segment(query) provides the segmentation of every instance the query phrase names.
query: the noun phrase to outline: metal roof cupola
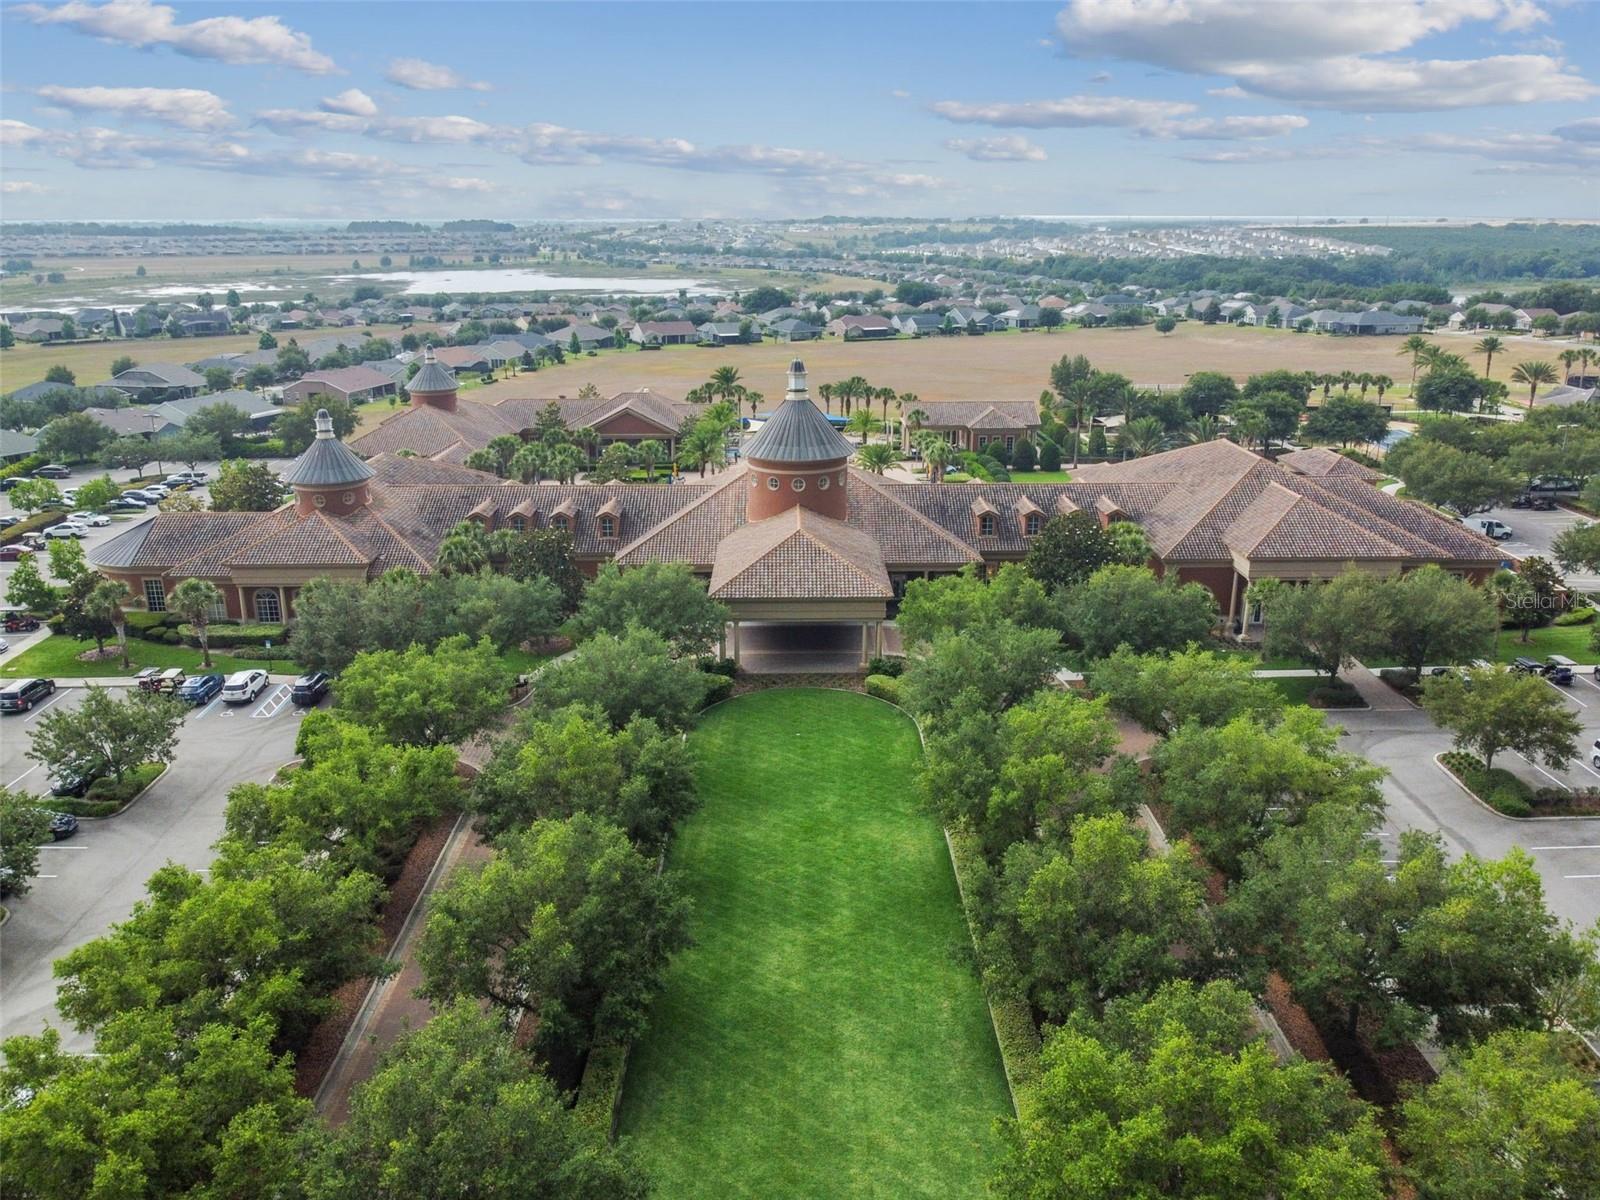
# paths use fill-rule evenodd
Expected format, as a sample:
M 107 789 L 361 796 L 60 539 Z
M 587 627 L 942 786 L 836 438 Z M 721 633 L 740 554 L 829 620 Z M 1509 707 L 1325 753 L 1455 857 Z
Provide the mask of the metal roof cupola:
M 457 382 L 452 372 L 442 364 L 436 361 L 433 346 L 425 346 L 423 354 L 422 367 L 405 385 L 413 406 L 425 406 L 455 411 L 458 403 Z
M 755 522 L 800 505 L 841 521 L 848 513 L 847 493 L 848 461 L 854 449 L 809 398 L 804 363 L 797 359 L 790 363 L 785 401 L 743 449 L 749 466 L 750 490 L 747 502 L 747 519 Z
M 376 473 L 352 451 L 336 438 L 331 416 L 325 408 L 316 413 L 314 440 L 284 474 L 284 480 L 295 492 L 297 513 L 304 516 L 319 511 L 334 513 L 353 511 L 370 503 L 369 481 Z

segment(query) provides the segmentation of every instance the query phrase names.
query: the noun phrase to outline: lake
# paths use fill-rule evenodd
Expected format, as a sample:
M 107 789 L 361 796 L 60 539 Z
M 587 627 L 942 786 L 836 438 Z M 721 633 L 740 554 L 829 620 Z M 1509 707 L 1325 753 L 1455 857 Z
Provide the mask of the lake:
M 554 275 L 526 268 L 464 268 L 429 271 L 407 271 L 349 274 L 330 276 L 331 281 L 342 283 L 361 281 L 405 284 L 401 294 L 470 293 L 524 293 L 540 291 L 643 295 L 676 294 L 681 288 L 696 293 L 721 294 L 723 290 L 706 281 L 686 278 L 588 277 Z

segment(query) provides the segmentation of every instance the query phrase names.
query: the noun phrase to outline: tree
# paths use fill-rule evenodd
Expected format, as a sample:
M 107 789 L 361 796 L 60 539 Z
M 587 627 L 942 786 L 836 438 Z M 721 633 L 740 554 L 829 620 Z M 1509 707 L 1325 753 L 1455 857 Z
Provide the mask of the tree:
M 12 506 L 26 513 L 31 514 L 61 503 L 60 493 L 53 481 L 46 479 L 28 479 L 14 487 L 9 494 Z
M 102 580 L 94 585 L 84 600 L 85 613 L 96 627 L 107 626 L 112 628 L 118 640 L 123 669 L 130 666 L 127 645 L 127 623 L 123 605 L 129 601 L 129 594 L 125 585 L 109 580 Z M 97 651 L 103 652 L 105 646 L 97 643 Z
M 244 412 L 228 403 L 214 403 L 202 407 L 192 414 L 184 426 L 184 432 L 197 437 L 210 437 L 216 440 L 222 456 L 229 457 L 236 453 L 240 439 L 250 430 L 249 419 Z
M 490 561 L 489 539 L 482 526 L 477 522 L 465 520 L 453 527 L 442 540 L 436 555 L 436 566 L 441 573 L 459 576 L 471 575 L 488 568 Z
M 1232 408 L 1232 415 L 1236 428 L 1243 432 L 1248 431 L 1248 440 L 1258 441 L 1264 450 L 1274 442 L 1289 439 L 1299 428 L 1305 404 L 1287 392 L 1264 392 L 1241 398 Z
M 75 376 L 73 372 L 63 365 L 53 365 L 47 370 L 44 381 L 48 383 L 62 384 L 68 386 L 75 386 Z
M 277 349 L 278 345 L 277 339 L 269 332 L 263 331 L 258 338 L 258 349 L 262 350 Z
M 393 741 L 409 745 L 432 746 L 458 742 L 487 727 L 506 708 L 512 674 L 486 637 L 475 644 L 460 635 L 444 639 L 432 651 L 419 645 L 401 651 L 383 650 L 360 653 L 341 674 L 336 709 L 358 723 L 374 728 Z
M 99 462 L 108 468 L 128 470 L 141 474 L 146 465 L 155 460 L 156 450 L 152 440 L 136 434 L 119 437 L 105 443 L 99 452 Z
M 900 456 L 893 446 L 885 442 L 862 445 L 855 457 L 858 464 L 872 473 L 883 475 L 889 467 L 898 462 Z
M 470 1194 L 552 1200 L 642 1200 L 649 1193 L 646 1181 L 614 1150 L 595 1139 L 548 1080 L 510 1043 L 501 1024 L 464 999 L 450 1006 L 388 1050 L 374 1075 L 352 1093 L 349 1122 L 321 1139 L 306 1173 L 310 1200 L 434 1200 Z
M 1240 394 L 1239 388 L 1232 378 L 1219 372 L 1201 371 L 1191 374 L 1179 394 L 1192 416 L 1218 415 L 1229 411 Z
M 1413 437 L 1406 439 L 1391 452 L 1386 462 L 1390 470 L 1405 480 L 1407 493 L 1432 504 L 1447 505 L 1464 515 L 1483 510 L 1509 499 L 1517 493 L 1521 483 L 1506 467 L 1482 454 L 1461 449 L 1429 437 Z
M 556 587 L 560 596 L 560 613 L 564 616 L 574 612 L 581 600 L 584 588 L 584 579 L 574 560 L 572 535 L 565 531 L 545 528 L 529 531 L 516 537 L 511 543 L 504 566 L 506 573 L 519 580 L 546 579 Z
M 163 440 L 162 449 L 170 460 L 182 464 L 193 471 L 199 462 L 217 461 L 221 456 L 220 446 L 214 437 L 207 435 L 196 435 L 185 430 Z
M 23 895 L 30 889 L 32 879 L 38 874 L 39 845 L 50 839 L 50 816 L 39 805 L 36 797 L 0 786 L 0 866 L 8 891 Z
M 1240 716 L 1249 716 L 1268 724 L 1284 707 L 1283 695 L 1269 681 L 1255 678 L 1250 660 L 1220 654 L 1193 646 L 1168 654 L 1139 654 L 1125 646 L 1089 666 L 1088 679 L 1096 695 L 1105 697 L 1111 707 L 1151 731 L 1167 734 L 1192 722 L 1209 727 L 1220 726 Z
M 78 486 L 77 493 L 77 504 L 87 510 L 97 510 L 114 501 L 121 493 L 121 487 L 106 474 L 89 480 Z
M 932 578 L 908 580 L 896 622 L 907 647 L 923 646 L 941 635 L 1005 621 L 1024 627 L 1052 627 L 1056 617 L 1044 586 L 1018 564 L 1004 564 L 988 579 L 972 564 L 955 573 Z
M 1557 370 L 1551 363 L 1544 361 L 1530 361 L 1519 364 L 1512 369 L 1511 378 L 1514 382 L 1528 386 L 1528 403 L 1531 411 L 1535 403 L 1536 392 L 1539 387 L 1557 382 L 1559 376 Z
M 16 344 L 15 335 L 9 324 L 0 325 L 0 350 L 12 349 Z
M 211 506 L 214 511 L 238 511 L 267 512 L 277 508 L 282 502 L 283 490 L 265 461 L 230 460 L 222 463 L 217 477 L 210 486 Z
M 39 434 L 39 450 L 50 458 L 71 462 L 91 461 L 111 437 L 110 430 L 87 412 L 75 412 L 57 418 L 44 427 Z
M 1199 871 L 1186 845 L 1152 856 L 1144 831 L 1125 815 L 1080 816 L 1058 847 L 1020 841 L 1007 852 L 997 897 L 1001 935 L 1011 943 L 1031 1001 L 1051 1021 L 1061 1021 L 1076 1011 L 1100 1012 L 1107 1000 L 1146 993 L 1191 968 L 1206 948 L 1209 923 L 1203 909 L 1204 892 Z M 1171 952 L 1174 945 L 1185 945 L 1190 955 L 1182 961 Z
M 498 740 L 493 757 L 473 782 L 473 807 L 485 832 L 494 837 L 542 819 L 560 819 L 585 811 L 619 826 L 637 846 L 660 845 L 676 822 L 694 808 L 695 796 L 690 759 L 682 738 L 664 733 L 654 721 L 641 717 L 614 731 L 602 713 L 575 705 L 544 716 L 531 715 L 514 735 Z
M 1485 379 L 1476 375 L 1469 369 L 1462 367 L 1437 367 L 1427 372 L 1414 388 L 1414 398 L 1418 406 L 1424 410 L 1446 413 L 1470 412 L 1485 395 Z
M 1384 437 L 1388 427 L 1388 416 L 1381 406 L 1350 397 L 1340 396 L 1325 399 L 1319 407 L 1309 413 L 1303 427 L 1307 438 L 1315 442 L 1334 443 L 1344 446 L 1360 443 L 1373 443 Z
M 1583 569 L 1592 571 L 1600 567 L 1600 523 L 1572 524 L 1558 534 L 1552 544 L 1552 555 L 1565 570 L 1570 572 Z
M 1178 323 L 1175 317 L 1168 316 L 1161 316 L 1156 319 L 1154 323 L 1154 327 L 1158 333 L 1164 336 L 1168 335 L 1176 329 Z
M 317 413 L 325 409 L 329 414 L 335 436 L 341 439 L 349 438 L 356 430 L 358 419 L 353 406 L 347 401 L 335 396 L 315 395 L 282 412 L 274 421 L 274 430 L 283 442 L 285 455 L 298 455 L 310 446 L 315 437 Z
M 618 635 L 601 631 L 586 641 L 575 656 L 546 666 L 537 679 L 534 697 L 547 712 L 578 703 L 602 711 L 617 730 L 625 727 L 636 717 L 648 717 L 671 731 L 685 730 L 705 699 L 707 681 L 691 661 L 678 658 L 660 634 L 635 626 Z
M 138 364 L 131 356 L 123 355 L 113 360 L 110 367 L 109 372 L 113 378 L 127 371 L 135 369 Z
M 653 439 L 646 439 L 633 446 L 633 455 L 645 471 L 647 483 L 653 483 L 657 465 L 667 458 L 666 448 L 660 441 Z
M 218 392 L 228 390 L 233 384 L 233 373 L 230 368 L 221 366 L 207 368 L 204 373 L 205 384 L 207 392 Z
M 209 669 L 212 664 L 209 654 L 209 624 L 212 613 L 223 601 L 222 592 L 211 581 L 190 577 L 179 582 L 168 597 L 168 610 L 178 615 L 194 627 L 202 652 L 202 668 Z
M 1358 570 L 1347 570 L 1325 584 L 1273 588 L 1265 602 L 1265 628 L 1264 649 L 1267 656 L 1295 658 L 1334 678 L 1361 655 L 1381 650 L 1388 641 L 1390 609 L 1384 602 L 1382 584 L 1376 577 Z
M 270 386 L 276 378 L 276 373 L 273 368 L 264 364 L 259 364 L 249 368 L 245 375 L 243 382 L 245 387 L 255 390 L 259 390 Z
M 49 615 L 55 611 L 61 591 L 46 582 L 38 567 L 36 554 L 28 554 L 19 559 L 7 583 L 6 600 L 9 605 L 34 614 Z
M 1112 538 L 1093 516 L 1080 511 L 1053 517 L 1044 523 L 1039 534 L 1031 540 L 1025 561 L 1026 570 L 1049 589 L 1054 590 L 1086 579 L 1100 568 L 1118 562 L 1117 550 Z
M 1484 377 L 1489 377 L 1492 372 L 1492 360 L 1494 355 L 1505 348 L 1505 343 L 1501 338 L 1494 336 L 1487 336 L 1478 341 L 1474 347 L 1474 352 L 1485 356 L 1485 364 Z
M 538 1021 L 537 1041 L 543 1048 L 582 1051 L 597 1033 L 624 1042 L 642 1031 L 647 1010 L 672 954 L 687 944 L 687 907 L 672 876 L 659 874 L 618 827 L 581 812 L 564 820 L 544 820 L 498 839 L 496 858 L 480 868 L 463 867 L 433 898 L 418 955 L 427 996 L 440 1001 L 465 996 L 484 998 L 507 1013 L 525 1010 Z
M 968 692 L 985 710 L 998 713 L 1031 695 L 1049 682 L 1062 654 L 1057 632 L 1052 629 L 1028 629 L 1004 620 L 935 637 L 924 655 L 912 660 L 901 682 L 906 706 L 936 723 Z
M 574 620 L 581 637 L 604 631 L 618 637 L 634 626 L 652 631 L 671 644 L 678 654 L 704 654 L 721 639 L 730 614 L 725 606 L 709 597 L 704 584 L 685 563 L 651 562 L 623 570 L 614 563 L 604 564 L 589 585 Z
M 148 692 L 128 691 L 119 699 L 103 687 L 89 686 L 82 703 L 75 708 L 58 707 L 38 718 L 28 756 L 45 765 L 52 774 L 94 779 L 109 775 L 120 783 L 127 772 L 146 762 L 171 762 L 184 713 L 183 707 L 170 697 Z
M 1539 760 L 1552 767 L 1564 767 L 1576 754 L 1576 742 L 1583 729 L 1560 695 L 1538 676 L 1513 672 L 1494 666 L 1466 670 L 1425 680 L 1423 706 L 1434 721 L 1454 735 L 1454 745 L 1477 756 L 1488 769 L 1499 752 L 1507 749 L 1531 761 Z
M 1204 639 L 1217 622 L 1216 602 L 1210 590 L 1199 584 L 1179 584 L 1175 578 L 1161 579 L 1144 566 L 1109 565 L 1101 568 L 1084 581 L 1067 587 L 1060 595 L 1062 621 L 1067 635 L 1074 640 L 1091 660 L 1105 657 L 1122 645 L 1139 652 L 1177 648 Z
M 1492 598 L 1482 590 L 1431 563 L 1382 583 L 1380 590 L 1387 607 L 1384 621 L 1391 651 L 1412 674 L 1412 679 L 1421 680 L 1423 668 L 1430 664 L 1453 664 L 1472 660 L 1484 654 L 1492 642 L 1499 619 Z
M 1503 1033 L 1454 1056 L 1436 1082 L 1413 1093 L 1405 1102 L 1398 1138 L 1406 1159 L 1408 1177 L 1423 1200 L 1542 1200 L 1546 1197 L 1600 1195 L 1600 1100 L 1547 1034 Z
M 937 433 L 929 431 L 920 435 L 917 443 L 927 470 L 929 481 L 935 483 L 942 482 L 945 471 L 958 461 L 958 454 L 954 446 Z
M 1382 812 L 1383 798 L 1378 785 L 1383 773 L 1362 758 L 1337 752 L 1337 731 L 1324 723 L 1316 710 L 1292 706 L 1274 719 L 1246 713 L 1212 728 L 1193 723 L 1178 728 L 1154 751 L 1155 766 L 1176 830 L 1192 838 L 1212 865 L 1233 879 L 1239 876 L 1245 855 L 1279 826 L 1298 824 L 1316 804 L 1334 804 L 1358 819 Z
M 312 1112 L 310 1103 L 295 1094 L 292 1060 L 274 1050 L 268 1021 L 242 1028 L 216 1024 L 192 1033 L 179 1030 L 171 1011 L 140 1008 L 100 1031 L 93 1056 L 63 1052 L 57 1031 L 6 1040 L 0 1086 L 8 1096 L 29 1095 L 29 1101 L 10 1108 L 0 1126 L 0 1153 L 6 1161 L 9 1190 L 41 1200 L 79 1200 L 88 1196 L 228 1197 L 232 1200 L 275 1200 L 286 1195 L 301 1171 L 295 1139 Z
M 1099 1022 L 1080 1015 L 1049 1037 L 1043 1050 L 1042 1073 L 1022 1118 L 1001 1124 L 1005 1155 L 990 1186 L 994 1195 L 1010 1200 L 1070 1196 L 1077 1200 L 1253 1200 L 1265 1196 L 1346 1200 L 1382 1200 L 1386 1195 L 1383 1138 L 1370 1111 L 1326 1064 L 1298 1060 L 1281 1066 L 1249 1022 L 1249 996 L 1231 984 L 1173 983 L 1146 1000 L 1120 1002 Z

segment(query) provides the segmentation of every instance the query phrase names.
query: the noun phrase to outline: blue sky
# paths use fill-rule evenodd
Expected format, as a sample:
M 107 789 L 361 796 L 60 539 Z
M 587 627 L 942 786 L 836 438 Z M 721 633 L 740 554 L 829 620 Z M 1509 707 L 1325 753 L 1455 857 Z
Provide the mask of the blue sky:
M 564 4 L 440 2 L 159 4 L 148 0 L 6 3 L 0 16 L 0 198 L 5 218 L 201 219 L 501 216 L 505 218 L 782 217 L 843 213 L 919 216 L 1018 213 L 1600 217 L 1600 7 L 1583 0 L 1067 0 L 1063 3 Z

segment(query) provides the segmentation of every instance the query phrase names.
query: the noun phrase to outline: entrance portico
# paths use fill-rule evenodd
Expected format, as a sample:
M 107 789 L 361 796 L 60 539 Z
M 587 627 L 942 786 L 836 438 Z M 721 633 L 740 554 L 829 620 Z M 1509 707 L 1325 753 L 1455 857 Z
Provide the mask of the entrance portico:
M 752 674 L 847 674 L 860 672 L 871 658 L 893 650 L 898 644 L 897 631 L 881 619 L 831 622 L 800 622 L 744 620 L 729 623 L 724 643 L 726 655 L 737 659 L 742 670 Z

